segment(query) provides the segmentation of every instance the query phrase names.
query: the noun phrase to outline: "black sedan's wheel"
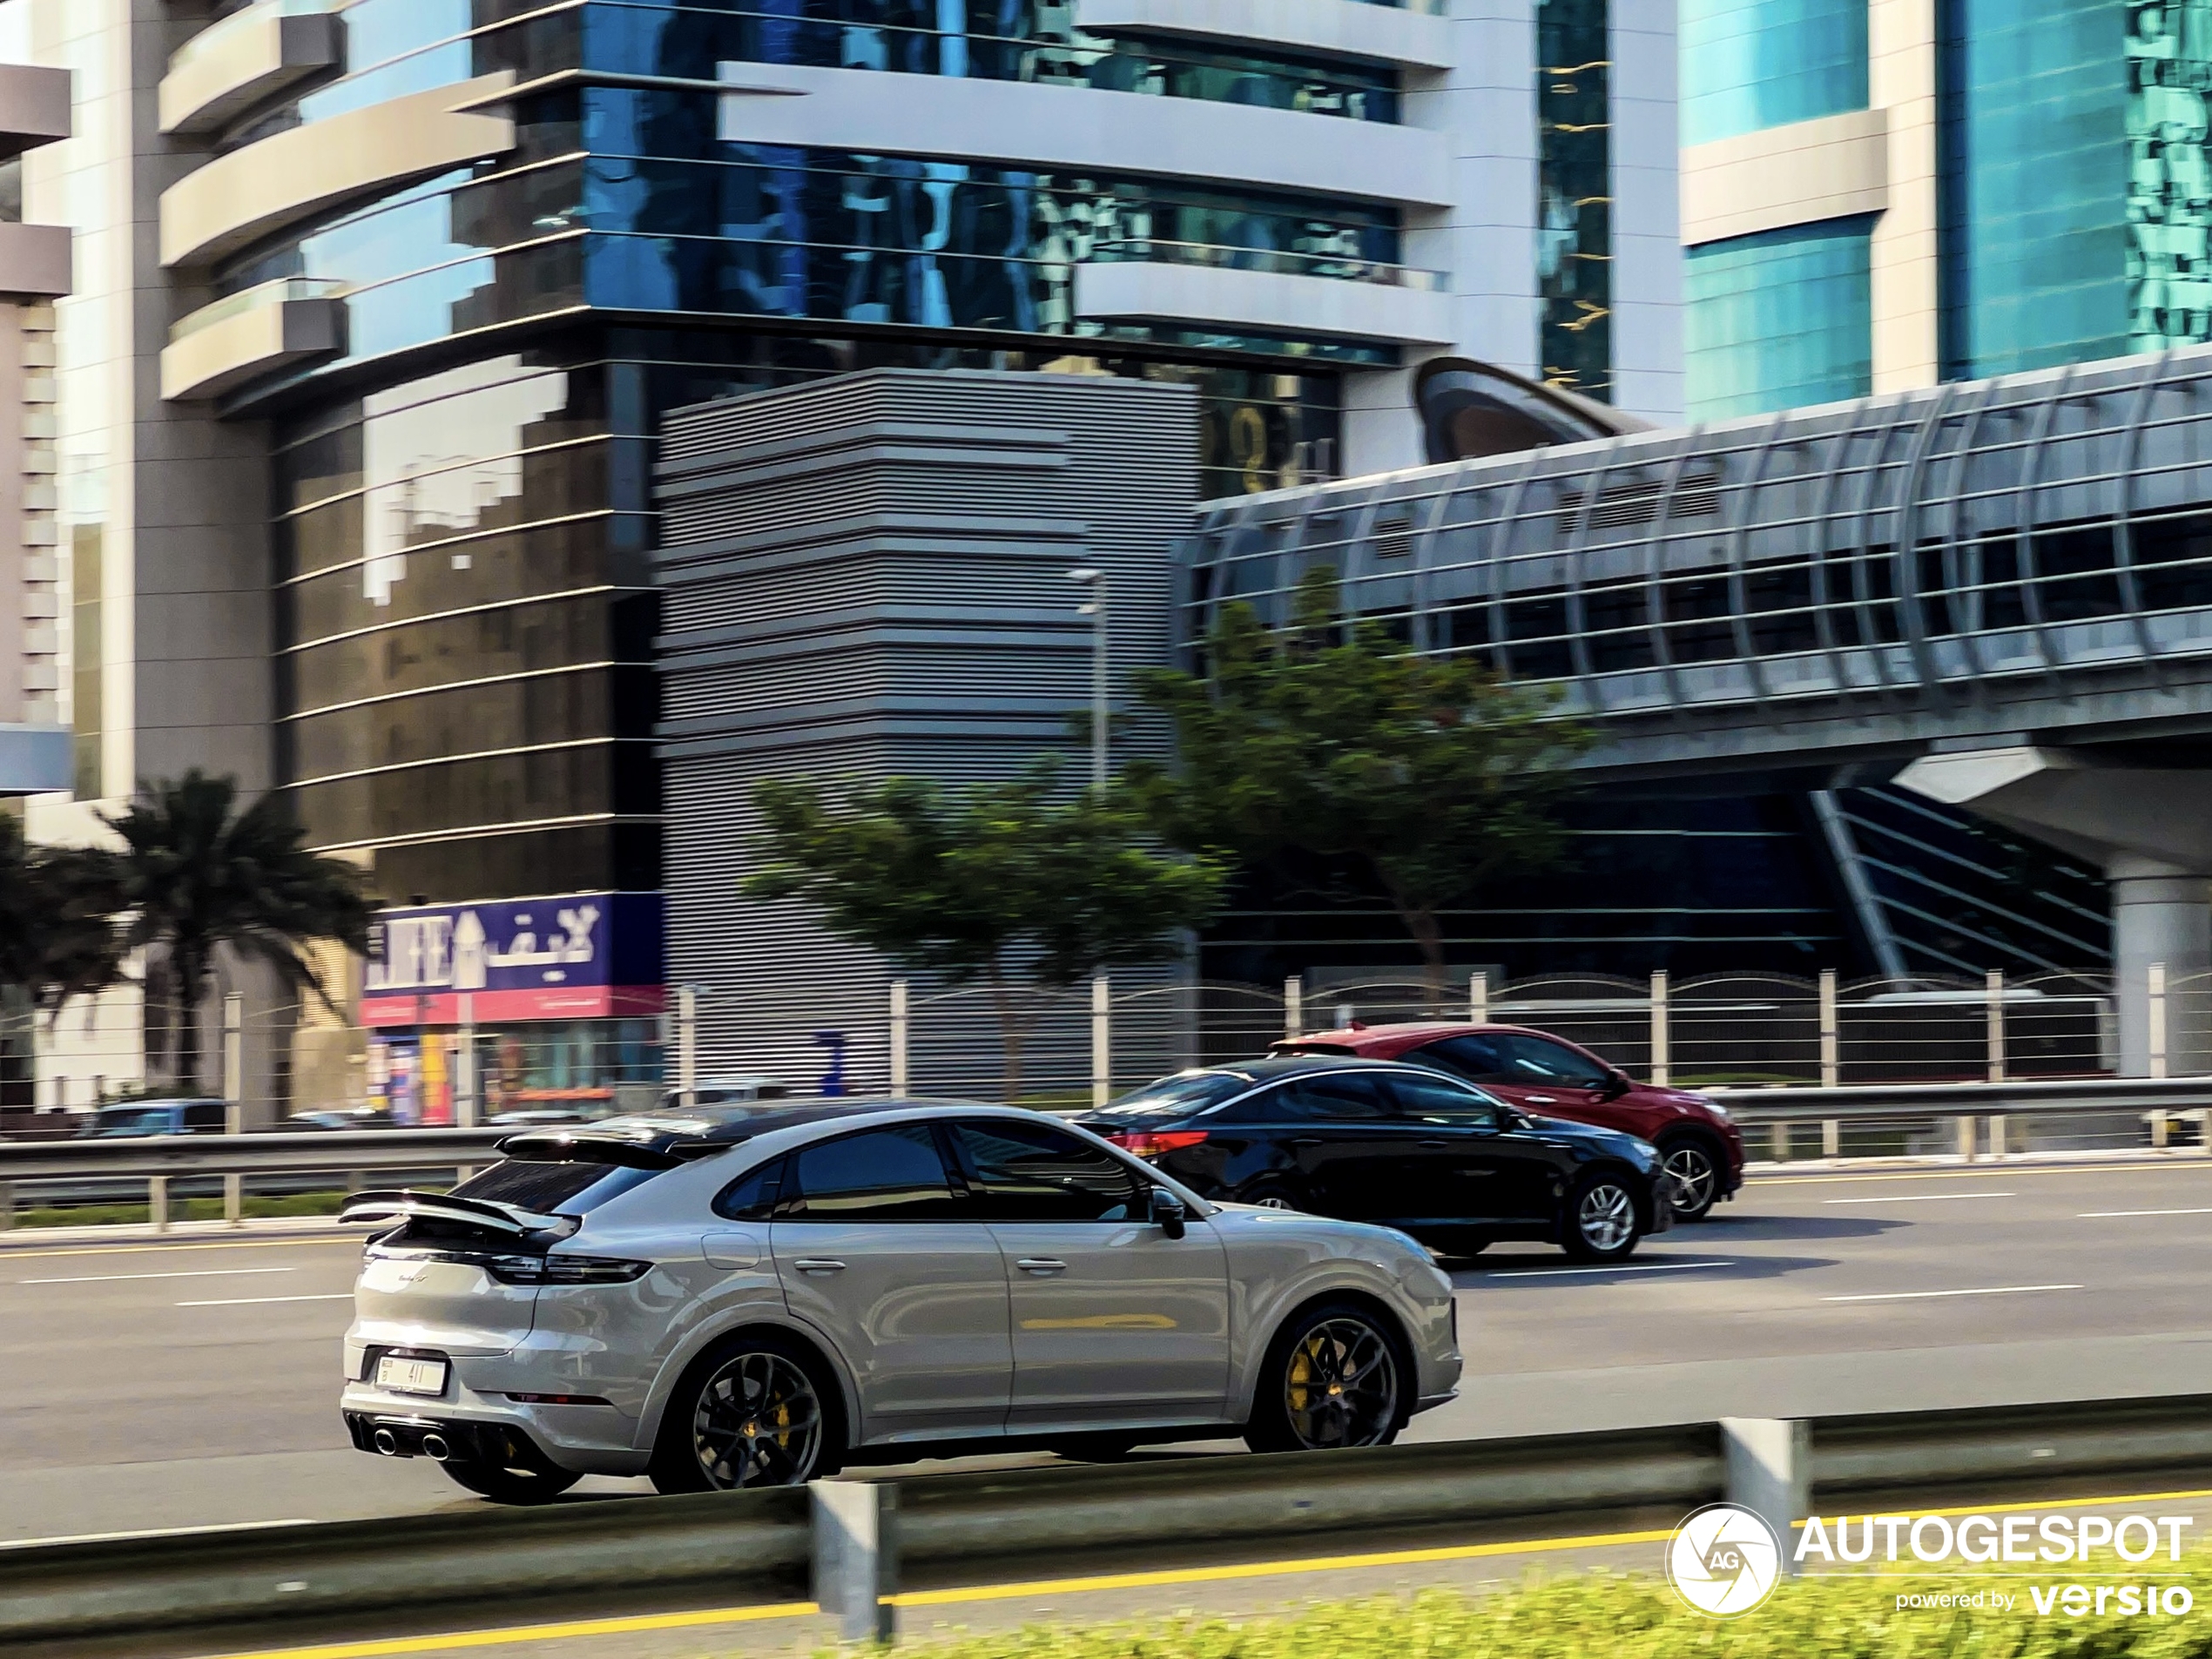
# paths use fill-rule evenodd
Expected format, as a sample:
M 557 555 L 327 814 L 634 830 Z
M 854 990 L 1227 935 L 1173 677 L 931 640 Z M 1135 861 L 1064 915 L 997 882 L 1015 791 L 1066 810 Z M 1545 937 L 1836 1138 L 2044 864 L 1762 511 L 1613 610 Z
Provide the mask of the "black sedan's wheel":
M 1315 1450 L 1389 1444 L 1410 1414 L 1413 1369 L 1400 1339 L 1382 1317 L 1356 1304 L 1332 1303 L 1307 1310 L 1280 1332 L 1266 1356 L 1245 1440 L 1256 1451 Z
M 834 1473 L 843 1451 L 841 1416 L 830 1380 L 817 1359 L 799 1343 L 772 1332 L 747 1333 L 717 1345 L 689 1369 L 669 1403 L 650 1474 L 659 1491 L 671 1493 L 798 1485 Z
M 1289 1189 L 1278 1182 L 1264 1181 L 1256 1184 L 1240 1196 L 1237 1201 L 1267 1209 L 1291 1211 L 1302 1211 L 1305 1207 Z
M 1577 1259 L 1598 1264 L 1623 1260 L 1632 1253 L 1641 1234 L 1633 1195 L 1623 1178 L 1601 1170 L 1585 1177 L 1571 1192 L 1568 1204 L 1564 1243 L 1568 1254 Z
M 1676 1220 L 1685 1222 L 1703 1220 L 1719 1197 L 1721 1178 L 1719 1163 L 1706 1143 L 1693 1137 L 1668 1142 L 1660 1148 L 1663 1162 L 1665 1194 Z

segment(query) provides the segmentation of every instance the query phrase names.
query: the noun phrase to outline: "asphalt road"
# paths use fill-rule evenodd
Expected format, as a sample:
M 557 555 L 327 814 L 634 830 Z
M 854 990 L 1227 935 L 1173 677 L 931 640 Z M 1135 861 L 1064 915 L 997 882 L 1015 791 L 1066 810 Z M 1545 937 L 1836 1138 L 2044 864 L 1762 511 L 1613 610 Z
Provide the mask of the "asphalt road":
M 1708 1223 L 1665 1234 L 1621 1270 L 1577 1270 L 1554 1250 L 1503 1247 L 1459 1275 L 1468 1368 L 1459 1400 L 1415 1422 L 1412 1439 L 1451 1439 L 1757 1415 L 1913 1408 L 2204 1390 L 2212 1365 L 2212 1321 L 2204 1264 L 2212 1244 L 2212 1159 L 2178 1156 L 2168 1162 L 1785 1175 L 1763 1178 Z M 0 1539 L 55 1538 L 178 1527 L 403 1514 L 474 1503 L 425 1463 L 376 1460 L 349 1450 L 336 1420 L 337 1359 L 358 1244 L 349 1238 L 272 1236 L 132 1245 L 56 1244 L 17 1233 L 0 1242 Z

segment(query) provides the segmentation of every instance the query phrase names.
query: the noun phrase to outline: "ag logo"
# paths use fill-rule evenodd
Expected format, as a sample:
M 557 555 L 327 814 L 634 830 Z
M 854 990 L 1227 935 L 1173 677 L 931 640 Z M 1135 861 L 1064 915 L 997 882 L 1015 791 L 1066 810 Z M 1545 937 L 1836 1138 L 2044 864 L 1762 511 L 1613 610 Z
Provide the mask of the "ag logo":
M 1723 1502 L 1697 1510 L 1677 1528 L 1668 1548 L 1666 1561 L 1669 1581 L 1683 1601 L 1697 1611 L 1719 1618 L 1733 1618 L 1758 1606 L 1772 1591 L 1781 1574 L 1782 1551 L 1773 1530 L 1764 1520 L 1748 1509 Z

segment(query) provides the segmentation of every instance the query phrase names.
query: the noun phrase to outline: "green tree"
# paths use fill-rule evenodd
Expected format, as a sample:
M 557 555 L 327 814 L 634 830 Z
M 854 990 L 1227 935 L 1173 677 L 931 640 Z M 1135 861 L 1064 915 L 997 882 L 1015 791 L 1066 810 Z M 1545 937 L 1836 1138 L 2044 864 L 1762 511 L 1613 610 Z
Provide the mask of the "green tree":
M 212 988 L 219 951 L 270 968 L 286 989 L 332 1004 L 306 948 L 333 941 L 358 954 L 366 951 L 372 905 L 358 867 L 306 851 L 303 833 L 275 793 L 265 794 L 239 812 L 235 782 L 193 770 L 179 779 L 143 784 L 125 812 L 107 820 L 123 846 L 109 854 L 124 921 L 122 947 L 149 952 L 148 1002 L 165 1010 L 162 1068 L 187 1092 L 201 1089 L 200 1011 Z
M 1224 873 L 1211 856 L 1176 857 L 1147 846 L 1143 820 L 1109 793 L 1064 794 L 1049 763 L 1013 781 L 954 790 L 910 777 L 848 786 L 834 798 L 818 783 L 792 779 L 763 784 L 754 796 L 768 828 L 754 849 L 764 862 L 741 888 L 752 899 L 802 900 L 820 911 L 830 931 L 879 952 L 910 973 L 939 974 L 954 985 L 980 984 L 988 991 L 1001 1028 L 1007 1099 L 1020 1097 L 1024 1042 L 1055 995 L 1111 966 L 1162 961 L 1177 954 L 1178 932 L 1203 925 L 1217 904 Z
M 1142 701 L 1173 721 L 1177 749 L 1172 766 L 1140 763 L 1129 769 L 1128 789 L 1165 841 L 1258 863 L 1297 852 L 1354 867 L 1385 894 L 1420 952 L 1432 1000 L 1444 1000 L 1447 969 L 1441 914 L 1497 879 L 1561 863 L 1565 839 L 1554 810 L 1572 784 L 1564 765 L 1592 741 L 1588 729 L 1557 716 L 1547 689 L 1502 680 L 1470 658 L 1420 656 L 1393 639 L 1379 624 L 1341 616 L 1335 571 L 1321 567 L 1301 582 L 1288 628 L 1271 632 L 1245 604 L 1225 606 L 1207 638 L 1204 673 L 1154 670 L 1140 678 Z

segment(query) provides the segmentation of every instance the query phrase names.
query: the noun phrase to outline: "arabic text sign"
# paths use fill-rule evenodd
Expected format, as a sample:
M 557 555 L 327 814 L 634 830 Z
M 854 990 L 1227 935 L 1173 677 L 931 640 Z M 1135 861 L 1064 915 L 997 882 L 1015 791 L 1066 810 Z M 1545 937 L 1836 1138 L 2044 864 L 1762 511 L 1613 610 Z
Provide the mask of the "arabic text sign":
M 369 1023 L 452 1022 L 459 995 L 472 995 L 479 1018 L 577 1016 L 657 1010 L 661 972 L 662 904 L 658 894 L 587 894 L 383 912 L 373 926 L 371 956 L 364 980 L 364 1017 Z

